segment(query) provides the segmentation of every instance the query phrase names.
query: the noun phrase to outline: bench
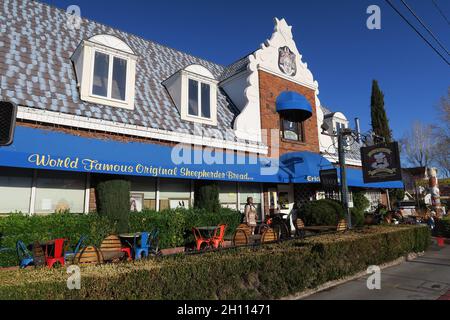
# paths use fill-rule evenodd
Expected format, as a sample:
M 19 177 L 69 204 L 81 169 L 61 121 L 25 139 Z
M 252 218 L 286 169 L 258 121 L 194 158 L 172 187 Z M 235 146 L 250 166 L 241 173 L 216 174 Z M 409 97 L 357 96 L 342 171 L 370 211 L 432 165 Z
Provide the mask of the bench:
M 104 261 L 117 261 L 123 258 L 125 254 L 126 253 L 122 251 L 122 245 L 121 241 L 119 237 L 115 235 L 110 235 L 103 240 L 100 246 L 100 251 Z
M 87 246 L 89 247 L 84 248 L 79 252 L 76 255 L 74 259 L 74 263 L 78 265 L 100 264 L 104 262 L 103 261 L 102 255 L 100 252 L 96 247 L 92 246 Z
M 278 238 L 276 233 L 273 228 L 268 228 L 268 229 L 264 231 L 261 237 L 261 244 L 274 242 L 278 241 Z

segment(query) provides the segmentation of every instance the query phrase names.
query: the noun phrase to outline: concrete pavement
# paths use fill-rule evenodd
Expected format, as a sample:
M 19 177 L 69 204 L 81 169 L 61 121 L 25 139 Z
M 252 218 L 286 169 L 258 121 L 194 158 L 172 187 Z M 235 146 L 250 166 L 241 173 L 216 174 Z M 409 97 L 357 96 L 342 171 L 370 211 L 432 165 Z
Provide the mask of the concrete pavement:
M 305 300 L 439 300 L 450 300 L 450 246 L 446 245 L 443 249 L 433 244 L 425 254 L 414 260 L 405 262 L 399 265 L 391 267 L 381 270 L 381 290 L 369 290 L 366 285 L 368 276 L 363 277 L 323 291 L 305 298 Z

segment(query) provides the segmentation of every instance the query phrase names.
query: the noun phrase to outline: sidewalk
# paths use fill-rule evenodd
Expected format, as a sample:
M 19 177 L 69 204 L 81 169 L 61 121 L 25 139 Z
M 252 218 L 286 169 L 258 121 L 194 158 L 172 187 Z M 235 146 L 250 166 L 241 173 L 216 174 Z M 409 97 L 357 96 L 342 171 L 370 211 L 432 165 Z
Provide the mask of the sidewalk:
M 310 296 L 304 300 L 439 300 L 450 300 L 450 247 L 448 244 L 442 249 L 433 244 L 425 255 L 418 258 L 412 261 L 408 261 L 396 266 L 385 269 L 381 271 L 381 290 L 368 290 L 366 285 L 367 277 L 360 278 Z

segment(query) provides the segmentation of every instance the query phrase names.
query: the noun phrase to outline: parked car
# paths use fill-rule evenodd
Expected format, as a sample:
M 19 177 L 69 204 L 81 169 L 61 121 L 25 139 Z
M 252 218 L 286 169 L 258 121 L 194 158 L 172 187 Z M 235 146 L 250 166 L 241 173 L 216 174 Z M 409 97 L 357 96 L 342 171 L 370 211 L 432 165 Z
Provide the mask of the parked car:
M 416 216 L 417 212 L 416 211 L 416 202 L 414 201 L 399 201 L 397 204 L 398 209 L 401 210 L 403 217 L 412 216 Z

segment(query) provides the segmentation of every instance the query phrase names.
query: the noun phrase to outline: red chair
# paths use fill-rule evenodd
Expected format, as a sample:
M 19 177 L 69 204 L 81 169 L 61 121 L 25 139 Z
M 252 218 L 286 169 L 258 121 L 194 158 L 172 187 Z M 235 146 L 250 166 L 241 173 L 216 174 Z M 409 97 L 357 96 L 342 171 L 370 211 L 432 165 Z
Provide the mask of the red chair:
M 200 231 L 196 228 L 192 228 L 192 231 L 194 235 L 196 243 L 196 247 L 197 251 L 200 251 L 202 246 L 202 244 L 206 243 L 208 247 L 210 245 L 210 241 L 211 239 L 204 238 L 201 234 Z
M 125 252 L 128 257 L 127 260 L 130 261 L 132 260 L 131 249 L 130 247 L 122 247 L 121 250 L 121 252 Z
M 58 262 L 62 266 L 66 265 L 65 264 L 64 253 L 64 244 L 66 240 L 67 239 L 55 239 L 51 244 L 47 244 L 46 246 L 46 250 L 45 254 L 46 258 L 46 263 L 49 268 L 52 268 L 54 264 Z M 49 254 L 48 249 L 52 244 L 53 246 L 53 255 Z
M 214 248 L 219 248 L 219 246 L 223 247 L 224 243 L 224 238 L 227 225 L 223 224 L 222 224 L 218 226 L 218 227 L 215 231 L 213 238 L 212 237 L 211 242 Z

